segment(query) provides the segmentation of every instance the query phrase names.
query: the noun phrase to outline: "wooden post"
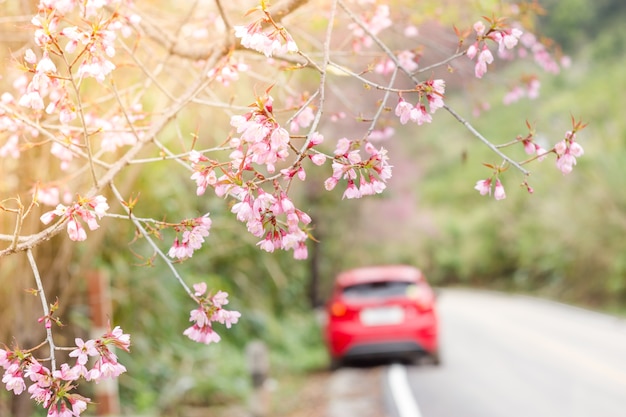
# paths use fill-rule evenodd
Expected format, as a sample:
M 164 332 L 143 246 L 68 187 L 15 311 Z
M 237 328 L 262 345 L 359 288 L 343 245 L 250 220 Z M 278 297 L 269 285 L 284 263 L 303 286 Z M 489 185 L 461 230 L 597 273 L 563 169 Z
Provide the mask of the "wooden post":
M 90 338 L 96 338 L 100 337 L 107 332 L 109 323 L 112 316 L 112 308 L 109 287 L 109 283 L 107 277 L 99 271 L 91 271 L 87 273 L 88 287 L 88 295 L 91 315 L 92 327 L 90 333 Z M 117 379 L 106 379 L 94 385 L 96 397 L 94 401 L 96 406 L 96 416 L 112 416 L 120 414 L 120 409 Z
M 270 407 L 270 395 L 267 382 L 269 374 L 269 368 L 270 368 L 268 351 L 266 345 L 260 341 L 251 341 L 246 348 L 247 361 L 253 387 L 253 392 L 250 399 L 250 411 L 253 417 L 265 417 L 269 415 Z

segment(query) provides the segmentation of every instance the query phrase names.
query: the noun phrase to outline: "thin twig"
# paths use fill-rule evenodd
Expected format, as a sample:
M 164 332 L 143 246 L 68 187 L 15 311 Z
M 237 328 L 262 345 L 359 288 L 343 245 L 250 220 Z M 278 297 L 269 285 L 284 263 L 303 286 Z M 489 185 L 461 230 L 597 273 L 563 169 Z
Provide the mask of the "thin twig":
M 178 272 L 171 261 L 156 244 L 150 235 L 143 226 L 138 218 L 135 217 L 130 208 L 123 204 L 121 204 L 125 211 L 127 212 L 128 216 L 135 226 L 146 239 L 149 244 L 153 249 L 166 264 L 174 276 L 190 297 L 197 301 L 197 299 L 189 287 Z M 113 183 L 110 184 L 113 193 L 120 203 L 124 202 L 123 198 Z
M 488 147 L 494 152 L 510 164 L 519 170 L 522 174 L 526 176 L 530 175 L 530 172 L 524 168 L 518 163 L 499 150 L 496 146 L 487 139 L 479 132 L 466 120 L 455 111 L 446 104 L 442 107 L 445 108 L 449 113 L 469 130 L 473 135 L 484 143 Z
M 38 291 L 39 296 L 41 301 L 45 319 L 49 318 L 50 313 L 43 286 L 38 269 L 30 247 L 27 251 L 28 260 L 34 275 Z M 53 339 L 52 334 L 51 328 L 46 325 L 46 339 L 48 343 L 50 349 L 50 353 L 51 367 L 52 372 L 56 371 L 55 346 Z
M 390 89 L 386 89 L 384 96 L 372 120 L 364 138 L 367 138 L 371 134 L 375 127 L 380 117 L 388 99 L 391 93 Z M 389 87 L 393 86 L 398 72 L 398 67 L 395 67 L 389 82 Z

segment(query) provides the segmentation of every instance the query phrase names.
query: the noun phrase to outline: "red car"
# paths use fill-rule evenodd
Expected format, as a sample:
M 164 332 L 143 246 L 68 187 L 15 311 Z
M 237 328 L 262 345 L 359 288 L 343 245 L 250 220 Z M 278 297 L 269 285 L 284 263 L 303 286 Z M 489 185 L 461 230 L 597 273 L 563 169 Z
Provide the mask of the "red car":
M 332 295 L 326 306 L 327 320 L 325 328 L 325 338 L 331 359 L 332 367 L 338 367 L 343 363 L 355 360 L 380 358 L 391 359 L 396 358 L 414 360 L 429 356 L 435 364 L 439 363 L 438 321 L 436 309 L 436 298 L 434 292 L 419 269 L 404 265 L 389 265 L 358 268 L 340 273 L 336 279 Z

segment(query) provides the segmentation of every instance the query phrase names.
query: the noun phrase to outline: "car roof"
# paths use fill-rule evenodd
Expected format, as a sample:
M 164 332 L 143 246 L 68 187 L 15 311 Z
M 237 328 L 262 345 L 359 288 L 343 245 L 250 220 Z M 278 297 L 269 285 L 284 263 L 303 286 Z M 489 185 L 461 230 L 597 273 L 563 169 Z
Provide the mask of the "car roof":
M 337 277 L 335 282 L 337 286 L 342 287 L 365 283 L 384 281 L 402 281 L 411 282 L 418 281 L 423 279 L 423 275 L 419 269 L 415 267 L 407 265 L 380 265 L 376 266 L 371 266 L 356 268 L 341 272 Z

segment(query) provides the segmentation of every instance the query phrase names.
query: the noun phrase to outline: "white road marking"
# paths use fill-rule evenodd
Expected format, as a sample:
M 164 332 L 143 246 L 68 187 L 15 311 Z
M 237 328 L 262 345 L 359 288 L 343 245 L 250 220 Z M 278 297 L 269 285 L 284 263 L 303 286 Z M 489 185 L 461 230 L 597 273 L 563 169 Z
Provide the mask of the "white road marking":
M 393 364 L 389 367 L 388 376 L 388 381 L 390 388 L 392 397 L 397 408 L 399 417 L 422 417 L 417 403 L 411 391 L 408 380 L 406 369 L 405 367 L 399 364 Z

